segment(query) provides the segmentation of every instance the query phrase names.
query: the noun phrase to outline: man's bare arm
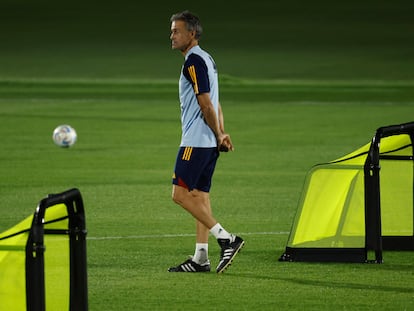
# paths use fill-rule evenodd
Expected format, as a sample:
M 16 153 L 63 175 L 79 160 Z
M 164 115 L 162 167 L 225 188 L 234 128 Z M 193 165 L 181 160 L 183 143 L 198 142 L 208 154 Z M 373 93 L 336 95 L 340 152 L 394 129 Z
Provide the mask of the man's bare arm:
M 205 120 L 215 135 L 217 140 L 218 148 L 225 151 L 234 149 L 229 134 L 224 133 L 224 119 L 221 107 L 219 104 L 219 115 L 217 116 L 213 105 L 210 98 L 209 93 L 202 93 L 197 96 L 198 101 Z

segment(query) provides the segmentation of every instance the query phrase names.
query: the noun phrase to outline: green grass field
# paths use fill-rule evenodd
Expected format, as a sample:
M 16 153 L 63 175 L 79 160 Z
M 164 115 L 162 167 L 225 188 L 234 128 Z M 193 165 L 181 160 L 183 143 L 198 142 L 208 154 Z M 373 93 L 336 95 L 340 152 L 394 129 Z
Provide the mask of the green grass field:
M 4 231 L 32 213 L 41 198 L 77 186 L 83 195 L 88 233 L 89 310 L 292 310 L 412 310 L 414 306 L 414 252 L 385 252 L 383 265 L 284 263 L 276 261 L 284 250 L 306 173 L 315 164 L 336 159 L 369 142 L 378 127 L 414 121 L 414 45 L 411 16 L 413 3 L 401 0 L 391 4 L 385 1 L 343 4 L 332 8 L 326 0 L 308 4 L 263 1 L 255 5 L 239 5 L 237 14 L 231 14 L 234 0 L 222 5 L 216 17 L 200 3 L 189 8 L 205 15 L 205 45 L 215 57 L 221 73 L 221 100 L 226 118 L 226 128 L 231 133 L 236 150 L 220 157 L 213 184 L 212 203 L 215 215 L 224 226 L 244 237 L 246 245 L 226 274 L 169 274 L 166 269 L 193 253 L 195 228 L 193 219 L 170 200 L 171 177 L 180 135 L 177 82 L 182 56 L 169 50 L 169 15 L 179 9 L 168 3 L 157 10 L 145 9 L 131 0 L 112 5 L 95 3 L 55 5 L 51 2 L 5 1 L 0 6 L 0 38 L 5 44 L 0 50 L 0 199 L 0 231 Z M 72 125 L 78 131 L 78 141 L 72 149 L 60 149 L 52 143 L 53 128 L 64 123 Z M 213 266 L 218 263 L 219 249 L 211 237 L 210 255 Z M 264 28 L 269 35 L 257 33 Z M 213 10 L 220 2 L 212 1 Z

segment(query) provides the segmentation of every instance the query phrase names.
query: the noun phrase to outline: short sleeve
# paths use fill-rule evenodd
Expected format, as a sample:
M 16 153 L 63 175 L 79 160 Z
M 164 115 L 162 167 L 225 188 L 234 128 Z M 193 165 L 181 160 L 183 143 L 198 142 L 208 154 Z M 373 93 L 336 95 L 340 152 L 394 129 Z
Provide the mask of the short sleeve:
M 199 55 L 195 54 L 190 54 L 186 61 L 185 61 L 183 69 L 183 73 L 187 80 L 193 85 L 194 93 L 197 95 L 204 93 L 210 93 L 210 85 L 208 75 L 208 70 L 207 66 L 204 61 Z

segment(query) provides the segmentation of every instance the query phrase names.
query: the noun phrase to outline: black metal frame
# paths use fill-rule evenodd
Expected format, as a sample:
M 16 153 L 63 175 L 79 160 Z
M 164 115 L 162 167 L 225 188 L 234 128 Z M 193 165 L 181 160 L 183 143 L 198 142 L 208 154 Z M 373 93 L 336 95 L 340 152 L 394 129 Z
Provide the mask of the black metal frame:
M 44 255 L 45 250 L 44 239 L 44 234 L 62 234 L 69 235 L 70 269 L 70 292 L 69 311 L 88 311 L 87 280 L 86 239 L 85 213 L 82 198 L 79 190 L 75 188 L 58 194 L 49 195 L 46 199 L 41 200 L 34 214 L 28 240 L 26 246 L 26 303 L 28 311 L 45 311 L 46 306 L 45 299 Z M 44 228 L 44 219 L 47 208 L 62 203 L 67 207 L 68 216 L 62 219 L 68 218 L 68 229 L 63 230 L 49 229 Z
M 366 252 L 372 251 L 376 254 L 374 262 L 379 263 L 383 262 L 382 252 L 386 242 L 385 249 L 392 249 L 392 243 L 399 241 L 400 245 L 401 239 L 406 240 L 408 249 L 414 245 L 414 236 L 406 238 L 383 237 L 381 230 L 381 214 L 380 191 L 380 159 L 386 159 L 388 156 L 381 156 L 379 150 L 380 143 L 381 139 L 386 137 L 403 134 L 409 134 L 412 145 L 414 141 L 414 122 L 378 128 L 372 141 L 364 167 L 365 183 L 365 205 L 366 241 Z M 398 159 L 398 157 L 393 157 L 393 159 Z M 414 196 L 414 188 L 413 193 Z

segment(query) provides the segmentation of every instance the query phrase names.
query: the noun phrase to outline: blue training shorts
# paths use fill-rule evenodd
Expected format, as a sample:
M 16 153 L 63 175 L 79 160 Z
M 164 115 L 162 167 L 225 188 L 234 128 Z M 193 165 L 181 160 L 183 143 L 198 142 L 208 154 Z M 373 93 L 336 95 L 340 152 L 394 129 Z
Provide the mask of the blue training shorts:
M 216 147 L 212 148 L 182 147 L 180 147 L 177 157 L 174 172 L 172 183 L 190 190 L 196 189 L 205 192 L 210 192 L 212 178 L 219 155 L 219 152 Z

